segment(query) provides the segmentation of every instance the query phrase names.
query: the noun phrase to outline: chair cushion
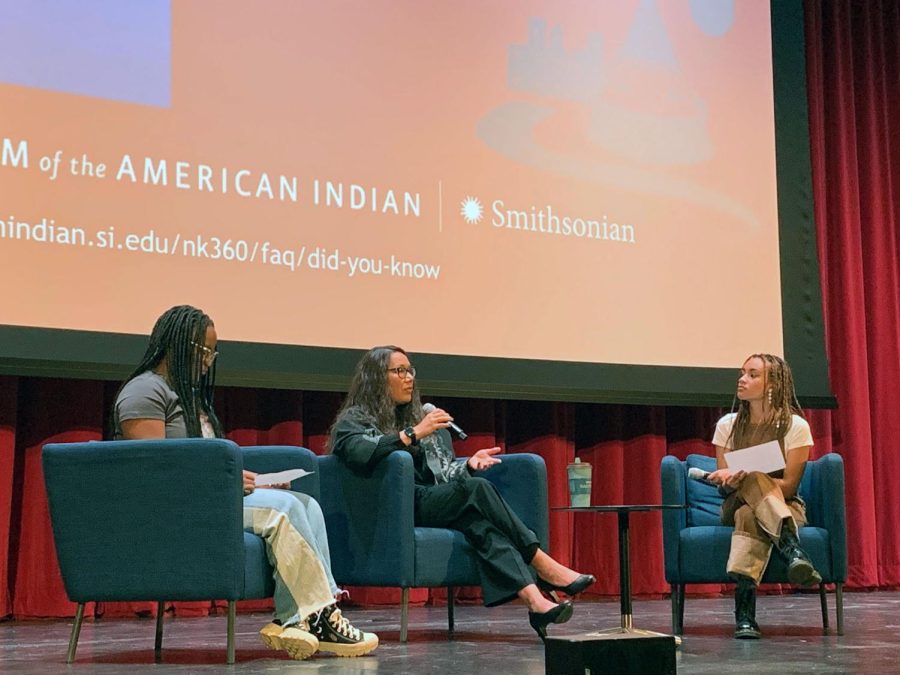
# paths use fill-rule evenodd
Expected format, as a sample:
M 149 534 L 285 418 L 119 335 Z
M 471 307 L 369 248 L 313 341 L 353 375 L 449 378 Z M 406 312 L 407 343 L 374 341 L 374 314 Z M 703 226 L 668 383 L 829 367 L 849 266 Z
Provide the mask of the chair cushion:
M 677 583 L 697 583 L 724 582 L 729 580 L 725 571 L 725 562 L 729 557 L 732 528 L 720 525 L 688 527 L 679 532 L 679 569 L 681 573 Z
M 681 530 L 679 551 L 681 576 L 675 583 L 724 583 L 732 581 L 726 573 L 725 566 L 730 550 L 730 544 L 733 528 L 719 525 L 691 527 Z M 801 544 L 826 583 L 834 581 L 830 555 L 831 550 L 828 531 L 817 527 L 804 527 L 800 529 Z M 764 582 L 782 583 L 787 581 L 786 564 L 773 548 L 768 566 L 762 580 Z
M 274 593 L 274 585 L 273 570 L 268 561 L 265 543 L 262 538 L 252 533 L 244 532 L 243 535 L 245 552 L 244 585 L 243 599 L 254 599 L 271 597 Z
M 439 528 L 416 527 L 414 531 L 415 547 L 415 587 L 480 585 L 480 576 L 475 561 L 475 553 L 461 532 L 449 529 Z
M 717 488 L 704 482 L 687 478 L 686 483 L 687 502 L 688 506 L 686 516 L 688 527 L 703 526 L 715 526 L 720 524 L 720 512 L 723 499 L 719 494 Z M 686 472 L 695 467 L 707 472 L 716 471 L 716 462 L 715 458 L 696 454 L 687 456 L 686 463 Z

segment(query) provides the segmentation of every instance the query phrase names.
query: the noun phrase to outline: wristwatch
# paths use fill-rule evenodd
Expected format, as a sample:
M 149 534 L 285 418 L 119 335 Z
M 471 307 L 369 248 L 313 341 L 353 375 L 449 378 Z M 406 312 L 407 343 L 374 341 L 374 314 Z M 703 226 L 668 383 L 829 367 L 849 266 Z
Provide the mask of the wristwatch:
M 418 442 L 414 428 L 411 425 L 403 429 L 403 433 L 410 439 L 411 445 L 416 446 L 418 445 Z

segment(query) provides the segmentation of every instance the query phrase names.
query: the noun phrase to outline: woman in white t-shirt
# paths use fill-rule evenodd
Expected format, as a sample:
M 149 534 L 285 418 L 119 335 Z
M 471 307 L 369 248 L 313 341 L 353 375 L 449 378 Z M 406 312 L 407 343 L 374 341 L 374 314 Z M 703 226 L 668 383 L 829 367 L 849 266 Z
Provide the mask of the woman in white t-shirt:
M 765 570 L 773 547 L 786 561 L 790 582 L 806 586 L 820 583 L 822 579 L 799 544 L 798 528 L 806 523 L 805 505 L 797 492 L 813 442 L 810 430 L 797 401 L 791 370 L 782 358 L 768 354 L 754 354 L 743 363 L 738 381 L 734 411 L 718 420 L 713 443 L 716 448 L 717 470 L 709 475 L 709 480 L 719 485 L 720 491 L 725 497 L 721 513 L 722 524 L 735 526 L 726 571 L 738 582 L 735 596 L 736 638 L 757 640 L 761 634 L 755 619 L 756 589 Z M 725 460 L 726 452 L 758 445 L 775 440 L 780 444 L 785 460 L 785 469 L 771 474 L 728 470 Z

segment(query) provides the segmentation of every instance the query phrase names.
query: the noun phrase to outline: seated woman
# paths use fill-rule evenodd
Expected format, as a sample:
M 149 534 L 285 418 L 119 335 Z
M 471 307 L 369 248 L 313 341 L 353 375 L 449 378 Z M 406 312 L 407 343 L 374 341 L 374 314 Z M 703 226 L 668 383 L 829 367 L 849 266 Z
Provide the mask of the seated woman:
M 769 354 L 754 354 L 745 361 L 741 369 L 736 392 L 736 410 L 718 420 L 713 442 L 716 448 L 717 470 L 708 476 L 726 497 L 720 514 L 723 524 L 735 526 L 726 570 L 737 582 L 735 599 L 736 639 L 759 639 L 761 635 L 755 616 L 756 589 L 765 570 L 773 547 L 786 560 L 790 582 L 806 586 L 821 583 L 820 576 L 799 544 L 798 528 L 806 523 L 805 504 L 797 492 L 813 442 L 809 426 L 803 417 L 796 397 L 791 370 L 783 359 Z M 778 441 L 785 459 L 785 469 L 768 475 L 760 472 L 728 471 L 725 459 L 725 453 L 773 441 Z
M 354 628 L 337 607 L 336 598 L 340 592 L 331 574 L 328 544 L 322 510 L 312 497 L 282 489 L 255 488 L 255 473 L 245 470 L 243 474 L 244 494 L 244 529 L 265 539 L 268 556 L 275 566 L 275 620 L 260 631 L 262 639 L 270 648 L 285 650 L 293 659 L 304 659 L 319 650 L 346 656 L 358 656 L 372 651 L 378 644 L 377 636 Z M 213 408 L 217 336 L 212 320 L 200 310 L 189 306 L 176 306 L 164 313 L 155 324 L 143 360 L 118 391 L 112 413 L 114 437 L 118 439 L 220 437 L 224 434 Z
M 416 388 L 415 371 L 404 349 L 393 346 L 374 347 L 362 357 L 355 370 L 347 397 L 331 429 L 330 450 L 354 469 L 370 469 L 392 452 L 407 452 L 412 455 L 415 469 L 415 526 L 452 528 L 461 531 L 479 556 L 484 605 L 493 607 L 518 597 L 523 599 L 529 610 L 529 623 L 543 640 L 548 624 L 567 622 L 574 611 L 571 600 L 557 604 L 544 596 L 535 581 L 546 591 L 562 590 L 570 596 L 581 592 L 596 580 L 590 575 L 581 575 L 557 562 L 540 549 L 537 536 L 520 521 L 490 482 L 471 474 L 500 462 L 499 447 L 480 450 L 468 459 L 455 459 L 448 428 L 453 418 L 439 408 L 425 414 Z

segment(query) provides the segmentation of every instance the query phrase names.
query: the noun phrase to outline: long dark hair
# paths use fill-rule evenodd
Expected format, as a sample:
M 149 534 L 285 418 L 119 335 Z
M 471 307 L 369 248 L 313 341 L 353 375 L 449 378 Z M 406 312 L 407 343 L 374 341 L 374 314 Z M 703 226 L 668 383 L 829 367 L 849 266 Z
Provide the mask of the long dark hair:
M 188 305 L 174 306 L 160 316 L 153 327 L 145 353 L 139 364 L 123 383 L 115 397 L 116 402 L 125 384 L 144 372 L 155 369 L 166 357 L 167 381 L 177 395 L 184 414 L 184 421 L 189 437 L 201 437 L 200 413 L 205 412 L 217 437 L 223 436 L 223 430 L 213 408 L 213 396 L 216 362 L 211 363 L 204 375 L 202 370 L 203 355 L 198 345 L 204 345 L 208 327 L 214 327 L 213 320 L 201 310 Z M 113 433 L 118 426 L 118 415 L 114 401 L 111 422 Z
M 759 358 L 765 364 L 763 379 L 766 404 L 769 408 L 770 416 L 764 423 L 767 428 L 766 432 L 768 436 L 774 435 L 774 439 L 766 438 L 755 439 L 756 434 L 750 432 L 750 403 L 739 399 L 735 396 L 732 408 L 736 415 L 729 439 L 732 449 L 739 449 L 752 444 L 751 439 L 755 441 L 778 440 L 783 450 L 783 441 L 791 425 L 792 415 L 804 416 L 796 395 L 792 372 L 788 364 L 780 357 L 765 353 L 751 354 L 744 363 L 754 358 Z
M 418 423 L 424 415 L 415 379 L 413 383 L 412 400 L 408 403 L 398 405 L 391 396 L 388 381 L 388 369 L 392 353 L 398 352 L 408 356 L 407 352 L 398 346 L 387 345 L 374 347 L 365 353 L 356 365 L 348 393 L 332 425 L 330 438 L 334 437 L 334 429 L 339 420 L 352 408 L 371 420 L 375 427 L 383 433 L 395 432 Z

